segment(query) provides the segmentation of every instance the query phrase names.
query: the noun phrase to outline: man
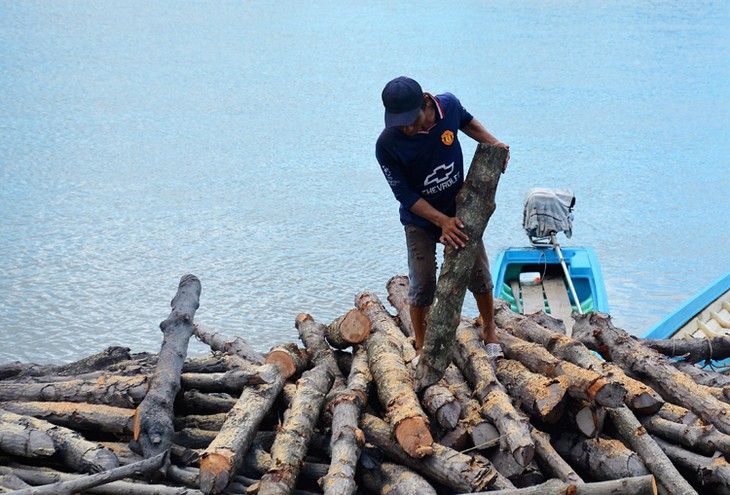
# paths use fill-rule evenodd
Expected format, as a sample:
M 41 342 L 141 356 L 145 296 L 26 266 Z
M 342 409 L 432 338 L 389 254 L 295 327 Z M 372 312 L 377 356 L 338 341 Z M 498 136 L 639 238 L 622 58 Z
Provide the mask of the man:
M 426 329 L 426 318 L 434 297 L 436 282 L 436 243 L 440 242 L 455 249 L 463 248 L 469 240 L 456 213 L 455 198 L 464 181 L 463 158 L 458 136 L 459 129 L 477 142 L 509 148 L 498 140 L 476 119 L 465 109 L 453 94 L 446 93 L 435 96 L 424 92 L 416 80 L 401 76 L 388 82 L 381 94 L 385 112 L 385 126 L 376 143 L 376 157 L 396 199 L 400 202 L 400 219 L 405 228 L 408 255 L 410 286 L 409 291 L 410 314 L 415 334 L 415 345 L 419 354 L 423 345 Z M 479 246 L 468 288 L 474 294 L 482 321 L 481 333 L 489 356 L 501 357 L 502 352 L 495 333 L 492 289 L 493 285 L 486 252 L 482 239 L 475 239 Z

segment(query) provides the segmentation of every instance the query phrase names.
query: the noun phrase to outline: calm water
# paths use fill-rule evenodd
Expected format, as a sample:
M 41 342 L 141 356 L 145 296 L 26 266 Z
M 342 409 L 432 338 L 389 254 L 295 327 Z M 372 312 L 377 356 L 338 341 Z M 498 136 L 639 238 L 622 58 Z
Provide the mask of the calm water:
M 196 320 L 204 326 L 243 337 L 262 352 L 277 343 L 297 341 L 294 318 L 303 311 L 326 323 L 350 309 L 359 290 L 373 291 L 385 300 L 387 279 L 406 272 L 403 234 L 397 219 L 397 206 L 374 159 L 374 142 L 383 124 L 379 90 L 393 76 L 409 74 L 431 92 L 452 91 L 496 135 L 512 146 L 512 159 L 497 192 L 497 207 L 484 238 L 493 257 L 500 247 L 526 243 L 520 224 L 524 192 L 535 186 L 571 188 L 577 197 L 573 238 L 562 244 L 593 245 L 601 262 L 615 324 L 639 335 L 730 268 L 728 221 L 730 209 L 730 87 L 730 7 L 728 2 L 480 1 L 456 2 L 219 2 L 215 3 L 78 1 L 0 2 L 0 361 L 65 362 L 120 344 L 136 352 L 160 349 L 159 322 L 166 318 L 181 275 L 193 272 L 204 287 Z M 476 145 L 464 138 L 467 163 Z M 468 297 L 464 312 L 477 314 Z M 190 354 L 207 351 L 196 341 Z

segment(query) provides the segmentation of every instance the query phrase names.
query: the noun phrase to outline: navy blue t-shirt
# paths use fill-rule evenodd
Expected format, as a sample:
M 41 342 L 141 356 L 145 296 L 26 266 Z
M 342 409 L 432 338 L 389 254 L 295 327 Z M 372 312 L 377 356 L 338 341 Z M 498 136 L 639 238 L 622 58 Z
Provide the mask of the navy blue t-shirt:
M 400 202 L 400 220 L 403 225 L 411 224 L 432 229 L 438 229 L 434 224 L 410 211 L 411 206 L 421 197 L 439 211 L 449 216 L 455 216 L 455 198 L 464 181 L 463 156 L 457 133 L 474 118 L 453 94 L 445 93 L 434 96 L 429 95 L 435 104 L 436 122 L 433 127 L 414 136 L 408 136 L 396 127 L 386 128 L 381 132 L 376 144 L 376 157 L 396 199 Z

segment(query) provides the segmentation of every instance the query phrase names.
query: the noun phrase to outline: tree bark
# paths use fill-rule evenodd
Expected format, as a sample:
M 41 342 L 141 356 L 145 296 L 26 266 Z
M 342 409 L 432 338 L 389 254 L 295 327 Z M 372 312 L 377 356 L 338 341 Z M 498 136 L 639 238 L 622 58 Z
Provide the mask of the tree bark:
M 655 438 L 656 443 L 676 465 L 685 468 L 695 475 L 698 482 L 705 487 L 708 491 L 703 493 L 709 493 L 718 494 L 722 492 L 718 489 L 713 489 L 712 485 L 716 484 L 723 488 L 725 493 L 730 492 L 730 465 L 723 456 L 707 457 L 687 450 L 681 447 L 668 442 L 659 438 Z
M 243 339 L 239 337 L 231 338 L 227 338 L 218 333 L 202 327 L 196 324 L 194 327 L 195 335 L 202 341 L 210 346 L 212 350 L 219 352 L 224 352 L 238 356 L 248 362 L 255 365 L 259 365 L 264 363 L 264 356 L 253 348 Z
M 445 373 L 444 378 L 454 393 L 461 406 L 460 424 L 471 438 L 473 445 L 478 447 L 494 441 L 499 438 L 499 433 L 492 423 L 481 414 L 483 410 L 478 400 L 473 398 L 474 392 L 461 372 L 454 363 L 450 364 Z M 444 442 L 442 437 L 441 444 L 457 449 L 461 450 L 466 447 L 460 443 L 454 446 Z
M 188 390 L 183 393 L 183 402 L 186 413 L 190 414 L 195 413 L 199 414 L 222 413 L 227 413 L 235 404 L 237 400 L 233 398 L 220 397 L 216 395 L 202 393 L 195 390 Z
M 192 389 L 204 392 L 230 392 L 235 394 L 239 393 L 246 385 L 258 385 L 264 383 L 270 383 L 277 378 L 278 370 L 273 371 L 269 369 L 270 375 L 262 374 L 268 369 L 253 365 L 246 369 L 236 369 L 220 373 L 182 373 L 180 378 L 183 389 Z
M 362 427 L 368 441 L 379 448 L 392 460 L 413 469 L 427 478 L 432 479 L 457 492 L 469 492 L 481 490 L 497 485 L 497 479 L 501 478 L 485 458 L 474 458 L 437 444 L 433 446 L 434 450 L 433 454 L 420 459 L 413 458 L 404 451 L 401 446 L 392 440 L 392 431 L 389 425 L 378 417 L 365 413 L 362 420 Z M 505 488 L 512 485 L 503 478 L 500 482 Z
M 483 414 L 492 421 L 506 441 L 512 454 L 520 465 L 525 466 L 531 462 L 534 456 L 535 446 L 530 436 L 528 423 L 526 418 L 522 417 L 513 405 L 503 385 L 498 381 L 491 364 L 491 359 L 488 357 L 474 326 L 464 321 L 457 332 L 454 353 L 454 361 L 474 387 L 475 395 L 483 405 Z
M 363 486 L 372 493 L 383 495 L 437 495 L 436 490 L 421 476 L 414 471 L 401 465 L 387 462 L 378 463 L 372 462 L 366 463 L 361 463 L 362 478 Z
M 664 397 L 695 412 L 705 421 L 714 425 L 723 433 L 730 433 L 730 406 L 718 400 L 705 390 L 704 386 L 698 385 L 687 375 L 676 369 L 666 357 L 640 344 L 636 339 L 612 324 L 609 316 L 598 312 L 576 317 L 573 335 L 588 345 L 594 345 L 610 359 L 625 369 L 646 380 L 650 380 Z
M 730 386 L 730 376 L 715 371 L 711 371 L 685 361 L 673 361 L 672 364 L 679 370 L 691 376 L 696 383 L 709 387 L 714 387 L 722 389 L 727 397 L 727 391 Z
M 33 428 L 29 426 L 5 421 L 0 421 L 0 452 L 6 453 L 16 456 L 31 458 L 40 457 L 47 457 L 53 455 L 56 450 L 52 439 L 46 432 Z
M 670 493 L 678 495 L 698 495 L 693 487 L 684 479 L 661 449 L 640 423 L 628 407 L 624 406 L 618 408 L 607 408 L 608 413 L 622 441 L 640 455 L 644 463 L 653 474 L 661 485 Z
M 173 405 L 176 396 L 180 389 L 180 377 L 190 338 L 193 334 L 193 321 L 195 313 L 198 308 L 201 289 L 200 281 L 194 275 L 188 274 L 181 278 L 177 292 L 171 302 L 172 312 L 160 325 L 163 335 L 163 341 L 155 370 L 150 380 L 149 387 L 145 398 L 135 411 L 134 424 L 134 441 L 138 443 L 144 456 L 148 459 L 168 450 L 172 444 L 174 432 L 173 421 L 174 416 Z
M 618 440 L 606 437 L 596 438 L 586 438 L 574 432 L 565 431 L 559 437 L 553 438 L 553 445 L 558 453 L 567 461 L 589 475 L 592 480 L 607 480 L 642 476 L 650 474 L 639 455 L 632 451 Z
M 414 332 L 410 313 L 407 309 L 409 306 L 408 298 L 409 278 L 406 276 L 394 276 L 387 282 L 386 287 L 389 294 L 387 299 L 394 308 L 398 309 L 398 316 L 400 323 L 400 328 L 407 337 L 411 338 L 415 338 L 415 332 Z
M 730 455 L 730 436 L 720 432 L 712 425 L 704 426 L 685 425 L 665 419 L 657 414 L 641 418 L 641 422 L 647 431 L 653 435 L 658 435 L 676 444 L 678 444 L 710 454 L 719 451 L 726 455 Z
M 359 427 L 361 413 L 367 402 L 368 389 L 372 380 L 368 366 L 366 349 L 358 345 L 353 350 L 353 360 L 347 388 L 336 396 L 332 404 L 332 431 L 330 447 L 331 453 L 331 462 L 327 473 L 319 483 L 326 495 L 353 495 L 357 488 L 355 477 L 358 462 L 365 440 L 364 434 Z
M 495 197 L 498 182 L 504 168 L 509 151 L 501 147 L 479 144 L 477 148 L 464 183 L 456 198 L 456 215 L 464 225 L 463 231 L 472 239 L 463 248 L 456 250 L 448 246 L 444 249 L 444 258 L 438 279 L 434 301 L 428 314 L 426 333 L 420 360 L 416 369 L 416 383 L 419 391 L 439 381 L 451 360 L 451 350 L 460 320 L 462 307 L 469 278 L 477 253 L 477 241 L 481 239 L 488 222 L 496 206 Z
M 453 393 L 443 380 L 425 389 L 422 394 L 421 401 L 428 413 L 434 418 L 440 426 L 446 430 L 450 430 L 456 427 L 459 421 L 461 412 L 461 405 L 456 399 Z
M 313 365 L 317 365 L 321 364 L 325 366 L 333 378 L 333 382 L 328 400 L 331 400 L 336 393 L 344 389 L 347 384 L 345 379 L 334 357 L 334 353 L 325 340 L 325 325 L 317 323 L 311 315 L 304 313 L 300 313 L 295 320 L 295 325 L 299 332 L 299 336 L 308 352 Z
M 302 464 L 307 453 L 307 448 L 328 393 L 333 383 L 333 378 L 326 364 L 321 364 L 303 373 L 302 377 L 298 380 L 296 393 L 292 402 L 284 413 L 283 424 L 271 449 L 272 465 L 268 472 L 261 478 L 258 488 L 258 495 L 283 495 L 293 493 L 296 481 Z
M 118 467 L 119 463 L 113 452 L 99 444 L 85 440 L 78 432 L 62 427 L 54 425 L 46 421 L 5 411 L 0 410 L 0 424 L 5 423 L 19 424 L 24 427 L 38 430 L 48 435 L 53 441 L 56 451 L 67 466 L 80 472 L 89 473 L 97 472 Z
M 133 433 L 133 424 L 134 410 L 97 404 L 62 402 L 8 402 L 0 404 L 0 408 L 18 414 L 42 419 L 54 424 L 75 430 L 82 431 L 107 432 L 122 435 L 127 435 Z
M 565 376 L 558 376 L 554 378 L 548 378 L 541 374 L 533 373 L 518 361 L 507 359 L 500 359 L 496 362 L 495 369 L 497 378 L 506 389 L 511 397 L 520 403 L 523 409 L 533 416 L 547 423 L 555 423 L 561 418 L 565 407 L 569 382 Z
M 524 340 L 528 340 L 542 345 L 550 352 L 557 357 L 586 369 L 595 371 L 610 380 L 617 381 L 623 385 L 627 392 L 625 399 L 627 405 L 640 414 L 651 414 L 660 409 L 664 401 L 660 395 L 650 387 L 635 379 L 628 377 L 619 367 L 603 361 L 591 353 L 587 347 L 577 340 L 558 333 L 552 332 L 535 322 L 535 314 L 528 317 L 518 315 L 510 310 L 509 305 L 504 301 L 495 299 L 495 320 L 498 325 L 510 333 Z
M 475 493 L 471 495 L 656 495 L 657 491 L 654 477 L 650 475 L 641 476 L 582 484 L 573 482 L 562 482 L 554 479 L 536 486 L 513 490 L 503 490 Z
M 694 338 L 688 339 L 641 339 L 640 343 L 645 346 L 663 354 L 669 357 L 681 357 L 685 362 L 692 363 L 711 360 L 722 360 L 730 357 L 730 337 L 724 336 L 704 339 L 706 338 L 698 339 Z
M 554 448 L 550 442 L 550 436 L 536 428 L 531 427 L 531 435 L 536 447 L 536 454 L 538 462 L 543 468 L 555 477 L 564 482 L 577 483 L 585 483 L 574 470 L 558 453 Z
M 609 407 L 617 407 L 622 404 L 626 395 L 626 390 L 620 383 L 606 378 L 597 372 L 583 368 L 554 356 L 541 345 L 525 341 L 501 329 L 497 329 L 497 335 L 504 348 L 506 357 L 518 360 L 529 369 L 534 372 L 543 374 L 549 377 L 565 376 L 568 380 L 569 385 L 568 392 L 574 398 L 585 400 Z
M 366 315 L 357 309 L 352 309 L 332 322 L 324 328 L 324 333 L 327 341 L 332 348 L 344 349 L 364 342 L 370 332 L 370 322 Z
M 282 389 L 286 378 L 283 373 L 279 373 L 276 380 L 271 383 L 248 387 L 244 389 L 233 408 L 228 412 L 226 421 L 215 439 L 201 455 L 200 468 L 200 489 L 207 495 L 221 493 L 230 482 L 235 472 L 239 469 L 244 455 L 250 446 L 256 434 L 258 427 L 271 408 Z M 275 367 L 272 363 L 261 367 Z

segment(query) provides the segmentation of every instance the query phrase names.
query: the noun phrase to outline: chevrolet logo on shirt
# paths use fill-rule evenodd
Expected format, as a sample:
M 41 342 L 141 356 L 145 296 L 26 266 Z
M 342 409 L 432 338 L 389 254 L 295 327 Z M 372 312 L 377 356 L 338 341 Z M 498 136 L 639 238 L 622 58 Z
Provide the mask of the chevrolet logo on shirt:
M 436 167 L 432 173 L 427 176 L 423 184 L 425 188 L 421 192 L 425 195 L 434 194 L 444 190 L 456 183 L 459 179 L 459 174 L 452 175 L 454 172 L 454 162 L 447 165 L 443 164 Z

